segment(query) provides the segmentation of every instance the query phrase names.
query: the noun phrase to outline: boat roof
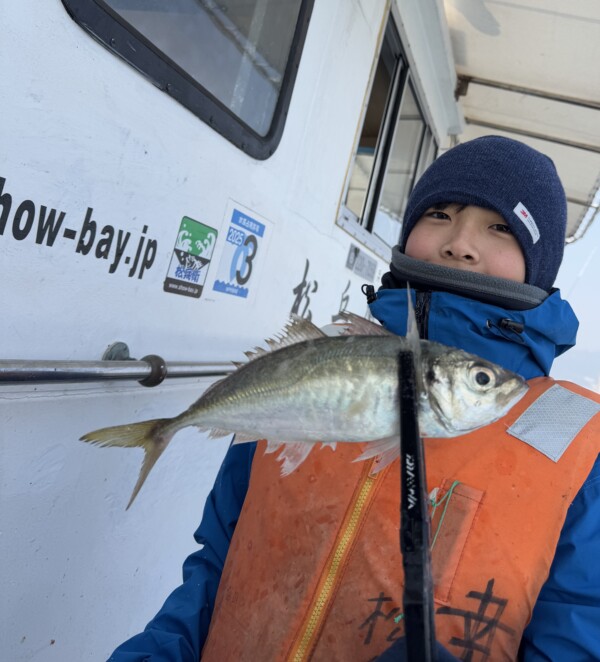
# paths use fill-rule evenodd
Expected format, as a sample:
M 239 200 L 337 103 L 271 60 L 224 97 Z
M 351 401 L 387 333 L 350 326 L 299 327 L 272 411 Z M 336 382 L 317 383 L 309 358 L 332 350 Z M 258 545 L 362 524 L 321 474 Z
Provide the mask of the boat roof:
M 464 116 L 464 130 L 456 139 L 461 142 L 492 133 L 518 139 L 547 154 L 553 159 L 566 190 L 568 205 L 567 243 L 583 236 L 593 221 L 599 217 L 600 150 L 600 4 L 595 0 L 573 0 L 567 3 L 557 0 L 528 0 L 517 2 L 498 0 L 443 0 L 457 75 L 456 95 Z

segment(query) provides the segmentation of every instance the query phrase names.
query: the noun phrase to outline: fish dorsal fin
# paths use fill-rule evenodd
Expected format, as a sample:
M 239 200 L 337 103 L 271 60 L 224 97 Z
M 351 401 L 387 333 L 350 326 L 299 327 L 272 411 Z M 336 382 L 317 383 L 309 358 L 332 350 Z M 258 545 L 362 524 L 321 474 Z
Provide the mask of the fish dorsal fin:
M 269 351 L 261 347 L 257 346 L 252 350 L 245 351 L 244 353 L 250 362 L 255 359 L 270 353 Z M 235 365 L 238 367 L 245 365 L 242 361 Z
M 324 328 L 326 334 L 332 336 L 341 335 L 345 336 L 352 335 L 385 336 L 395 335 L 382 326 L 365 318 L 350 312 L 343 312 L 336 317 L 340 320 Z
M 261 347 L 257 347 L 251 350 L 244 353 L 250 361 L 276 350 L 304 341 L 325 337 L 326 334 L 310 321 L 293 314 L 292 314 L 289 321 L 281 332 L 272 338 L 269 338 L 265 341 L 269 348 L 268 350 Z
M 271 342 L 270 346 L 274 349 L 276 344 L 277 348 L 288 346 L 303 341 L 325 337 L 325 334 L 317 326 L 310 321 L 294 314 L 292 314 L 288 323 L 284 328 L 283 332 L 277 336 L 276 340 Z
M 421 345 L 415 313 L 410 289 L 407 282 L 407 328 L 406 337 L 409 349 L 412 351 L 417 383 L 417 388 L 423 393 L 423 388 L 421 370 Z

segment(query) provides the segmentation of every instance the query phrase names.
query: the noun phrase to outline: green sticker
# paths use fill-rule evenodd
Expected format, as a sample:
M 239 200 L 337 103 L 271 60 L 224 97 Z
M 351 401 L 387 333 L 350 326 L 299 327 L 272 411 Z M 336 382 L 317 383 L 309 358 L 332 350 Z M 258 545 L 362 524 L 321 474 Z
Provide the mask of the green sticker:
M 164 284 L 165 291 L 197 298 L 201 295 L 218 234 L 217 230 L 188 217 L 184 216 L 181 221 L 175 245 Z

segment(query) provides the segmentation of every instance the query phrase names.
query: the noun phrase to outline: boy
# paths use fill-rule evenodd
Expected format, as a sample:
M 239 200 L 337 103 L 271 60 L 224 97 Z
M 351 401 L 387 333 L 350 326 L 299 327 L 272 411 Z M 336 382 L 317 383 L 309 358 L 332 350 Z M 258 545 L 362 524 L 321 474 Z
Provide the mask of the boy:
M 566 197 L 551 160 L 520 142 L 490 135 L 450 149 L 430 166 L 411 194 L 404 219 L 402 238 L 378 292 L 369 296 L 372 314 L 391 331 L 406 333 L 406 282 L 410 282 L 421 336 L 477 354 L 531 379 L 529 392 L 502 420 L 459 438 L 424 440 L 432 513 L 432 557 L 437 639 L 444 658 L 468 660 L 516 660 L 519 650 L 523 660 L 578 660 L 600 656 L 600 536 L 597 523 L 600 517 L 600 396 L 568 383 L 560 385 L 547 378 L 553 358 L 574 344 L 577 321 L 570 307 L 552 287 L 563 255 L 566 215 Z M 110 658 L 116 662 L 150 660 L 350 660 L 403 659 L 402 576 L 398 539 L 399 474 L 397 461 L 376 475 L 370 462 L 351 463 L 359 453 L 353 444 L 340 444 L 335 452 L 315 452 L 290 476 L 279 478 L 279 465 L 260 443 L 232 446 L 219 473 L 195 538 L 205 546 L 184 563 L 184 584 L 174 592 L 144 632 L 124 643 Z

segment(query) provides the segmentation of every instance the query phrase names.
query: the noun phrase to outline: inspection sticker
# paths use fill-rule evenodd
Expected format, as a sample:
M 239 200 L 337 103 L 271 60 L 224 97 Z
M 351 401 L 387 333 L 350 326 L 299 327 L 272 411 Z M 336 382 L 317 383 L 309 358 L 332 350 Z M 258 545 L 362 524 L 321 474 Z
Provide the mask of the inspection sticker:
M 164 291 L 197 298 L 201 296 L 218 234 L 217 230 L 188 217 L 184 216 L 181 221 L 176 242 L 164 283 Z
M 244 211 L 235 206 L 231 210 L 231 217 L 219 266 L 216 279 L 213 285 L 213 290 L 219 292 L 243 298 L 248 298 L 251 283 L 256 272 L 257 258 L 266 248 L 265 243 L 268 238 L 269 227 L 264 219 L 258 220 Z

